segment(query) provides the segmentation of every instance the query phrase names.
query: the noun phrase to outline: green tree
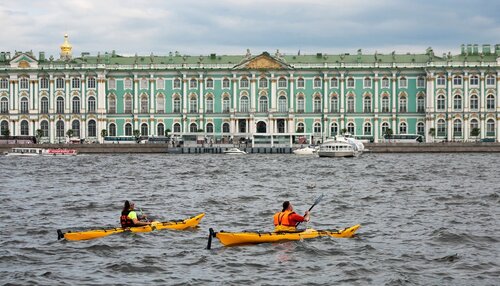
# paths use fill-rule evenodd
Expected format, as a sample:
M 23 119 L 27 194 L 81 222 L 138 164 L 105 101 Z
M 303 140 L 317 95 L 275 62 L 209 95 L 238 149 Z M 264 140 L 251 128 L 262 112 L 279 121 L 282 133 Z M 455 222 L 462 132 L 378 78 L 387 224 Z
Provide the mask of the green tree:
M 66 133 L 66 134 L 70 139 L 72 137 L 74 133 L 73 129 L 68 129 Z
M 9 137 L 10 135 L 10 130 L 8 129 L 4 129 L 6 130 L 3 130 L 1 135 L 6 136 L 4 137 Z
M 36 132 L 36 136 L 35 136 L 37 140 L 38 143 L 40 143 L 40 139 L 42 138 L 43 134 L 43 130 L 41 129 L 37 129 Z
M 434 139 L 436 133 L 436 129 L 434 128 L 430 128 L 428 134 L 430 137 Z
M 168 137 L 168 135 L 171 131 L 172 130 L 168 128 L 166 129 L 165 130 L 165 136 Z
M 136 130 L 133 131 L 133 136 L 137 139 L 135 140 L 139 140 L 140 136 L 141 136 L 141 132 L 140 131 L 136 129 Z
M 386 130 L 384 134 L 386 138 L 390 140 L 390 138 L 391 138 L 393 134 L 393 130 L 390 128 L 386 129 Z
M 470 135 L 471 133 L 471 136 L 475 137 L 477 142 L 477 138 L 480 134 L 480 128 L 475 127 L 475 128 L 472 129 Z
M 347 129 L 346 128 L 342 128 L 341 131 L 340 135 L 341 134 L 342 135 L 346 133 L 347 133 Z
M 106 129 L 102 129 L 101 132 L 101 137 L 103 137 L 103 138 L 107 136 L 108 136 L 108 131 Z

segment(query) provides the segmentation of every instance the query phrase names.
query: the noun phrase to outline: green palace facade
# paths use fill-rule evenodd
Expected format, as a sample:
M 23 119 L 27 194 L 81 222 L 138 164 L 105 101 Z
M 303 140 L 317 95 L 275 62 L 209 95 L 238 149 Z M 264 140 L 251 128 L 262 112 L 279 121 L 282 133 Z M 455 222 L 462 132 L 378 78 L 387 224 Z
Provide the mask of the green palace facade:
M 500 45 L 462 45 L 460 54 L 435 55 L 431 47 L 421 54 L 363 54 L 360 49 L 356 54 L 339 54 L 287 55 L 265 52 L 253 55 L 249 50 L 243 55 L 225 55 L 189 56 L 172 53 L 167 55 L 121 56 L 113 52 L 95 55 L 84 53 L 79 57 L 72 57 L 72 49 L 66 34 L 59 59 L 47 58 L 41 51 L 37 59 L 32 52 L 0 52 L 0 131 L 2 135 L 41 135 L 41 141 L 56 143 L 65 139 L 68 130 L 73 130 L 73 136 L 101 142 L 104 129 L 109 136 L 132 136 L 138 131 L 145 136 L 162 136 L 166 130 L 172 135 L 188 138 L 201 135 L 218 140 L 250 138 L 257 142 L 286 143 L 300 137 L 316 143 L 343 131 L 359 136 L 371 137 L 376 142 L 383 141 L 383 136 L 390 128 L 393 134 L 422 134 L 427 142 L 438 140 L 469 141 L 484 138 L 500 142 L 500 101 L 498 97 L 500 73 Z

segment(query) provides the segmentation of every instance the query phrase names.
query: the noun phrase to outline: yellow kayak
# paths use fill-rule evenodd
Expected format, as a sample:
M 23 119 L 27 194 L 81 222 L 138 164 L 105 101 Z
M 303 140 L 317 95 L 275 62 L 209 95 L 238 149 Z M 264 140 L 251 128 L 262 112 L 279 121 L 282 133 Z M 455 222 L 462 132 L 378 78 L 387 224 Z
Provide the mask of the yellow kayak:
M 126 228 L 116 228 L 96 230 L 90 230 L 86 231 L 76 232 L 69 231 L 64 233 L 60 230 L 57 231 L 58 235 L 58 239 L 64 238 L 67 240 L 86 240 L 104 237 L 112 234 L 126 232 L 145 232 L 158 231 L 167 229 L 178 230 L 184 230 L 184 229 L 196 227 L 204 216 L 205 212 L 198 215 L 181 221 L 172 221 L 162 222 L 154 221 L 151 225 Z
M 328 236 L 338 238 L 352 238 L 361 225 L 359 224 L 353 226 L 339 230 L 334 231 L 322 230 L 307 229 L 303 231 L 295 232 L 275 232 L 267 233 L 245 232 L 226 232 L 222 231 L 218 232 L 214 232 L 213 229 L 210 229 L 209 242 L 207 248 L 210 249 L 211 237 L 216 237 L 225 246 L 230 246 L 250 244 L 254 244 L 274 242 L 291 241 L 314 238 L 322 236 Z

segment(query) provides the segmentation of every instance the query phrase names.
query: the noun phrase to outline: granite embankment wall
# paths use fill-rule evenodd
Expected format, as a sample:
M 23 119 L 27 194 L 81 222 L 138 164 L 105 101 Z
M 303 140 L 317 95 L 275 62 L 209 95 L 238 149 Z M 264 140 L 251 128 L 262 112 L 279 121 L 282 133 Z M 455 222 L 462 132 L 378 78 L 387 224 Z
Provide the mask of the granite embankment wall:
M 9 150 L 14 147 L 58 148 L 69 148 L 78 150 L 79 153 L 86 154 L 111 153 L 192 153 L 220 153 L 227 148 L 233 146 L 202 147 L 197 147 L 171 148 L 171 145 L 163 144 L 61 144 L 46 144 L 26 145 L 0 144 L 0 152 L 2 153 Z M 365 144 L 366 149 L 373 153 L 457 153 L 480 152 L 491 153 L 500 152 L 500 143 L 481 143 L 477 142 L 459 143 L 450 142 L 446 143 L 417 143 L 413 144 L 389 143 L 373 143 Z M 290 153 L 291 149 L 284 147 L 276 147 L 272 148 L 269 146 L 265 147 L 261 146 L 253 149 L 249 147 L 240 149 L 245 150 L 249 153 Z

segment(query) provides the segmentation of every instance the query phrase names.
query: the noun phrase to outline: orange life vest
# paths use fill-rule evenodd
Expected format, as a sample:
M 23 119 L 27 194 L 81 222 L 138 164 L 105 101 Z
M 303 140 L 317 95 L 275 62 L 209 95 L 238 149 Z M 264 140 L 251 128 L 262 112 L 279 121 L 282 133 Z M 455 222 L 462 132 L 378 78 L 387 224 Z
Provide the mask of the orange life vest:
M 282 226 L 295 227 L 295 224 L 291 224 L 289 220 L 289 217 L 290 215 L 296 213 L 294 212 L 289 211 L 285 211 L 283 212 L 279 212 L 274 215 L 274 225 L 277 226 Z

